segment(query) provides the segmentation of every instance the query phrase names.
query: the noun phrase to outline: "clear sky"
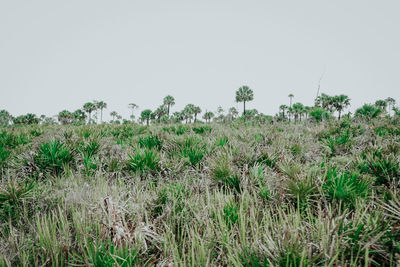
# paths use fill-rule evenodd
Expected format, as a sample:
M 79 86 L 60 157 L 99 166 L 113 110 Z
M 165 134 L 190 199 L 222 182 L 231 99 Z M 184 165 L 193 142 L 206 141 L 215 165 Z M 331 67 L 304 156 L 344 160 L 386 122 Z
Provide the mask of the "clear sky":
M 235 90 L 245 84 L 254 90 L 255 100 L 247 105 L 266 114 L 275 115 L 280 104 L 288 104 L 288 93 L 294 93 L 295 100 L 311 106 L 315 97 L 319 78 L 324 73 L 320 91 L 329 94 L 347 94 L 352 100 L 352 108 L 390 96 L 400 102 L 400 0 L 274 0 L 210 0 L 186 1 L 164 0 L 155 1 L 89 0 L 47 1 L 0 0 L 0 109 L 5 109 L 15 115 L 31 112 L 38 114 L 54 115 L 63 109 L 74 110 L 95 99 L 108 103 L 105 119 L 113 109 L 127 118 L 130 113 L 126 105 L 132 102 L 139 105 L 139 109 L 156 108 L 167 94 L 174 95 L 176 102 L 173 111 L 182 109 L 187 102 L 199 105 L 202 109 L 215 110 L 220 105 L 226 109 L 236 105 L 234 101 Z

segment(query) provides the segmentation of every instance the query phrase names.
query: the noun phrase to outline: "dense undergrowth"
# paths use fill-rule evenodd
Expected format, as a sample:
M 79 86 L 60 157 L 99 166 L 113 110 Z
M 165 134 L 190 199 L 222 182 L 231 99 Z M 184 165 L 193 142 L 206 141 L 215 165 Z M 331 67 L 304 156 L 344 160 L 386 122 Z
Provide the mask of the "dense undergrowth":
M 183 266 L 361 266 L 395 266 L 400 263 L 400 122 L 388 118 L 363 123 L 346 120 L 321 123 L 279 123 L 263 125 L 237 123 L 229 124 L 159 125 L 148 127 L 137 125 L 37 126 L 8 127 L 0 129 L 0 266 L 44 266 L 130 266 L 134 265 Z

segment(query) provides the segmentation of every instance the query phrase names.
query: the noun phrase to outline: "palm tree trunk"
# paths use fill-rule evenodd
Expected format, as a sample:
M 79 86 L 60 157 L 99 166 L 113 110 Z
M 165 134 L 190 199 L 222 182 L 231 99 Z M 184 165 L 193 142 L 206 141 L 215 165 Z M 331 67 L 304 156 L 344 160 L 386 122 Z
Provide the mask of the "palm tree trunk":
M 243 101 L 243 114 L 245 115 L 246 114 L 246 110 L 245 101 Z
M 102 123 L 102 115 L 103 109 L 101 109 L 101 125 Z
M 147 127 L 149 124 L 149 119 L 147 117 L 146 121 Z
M 168 104 L 168 117 L 170 113 L 170 104 Z
M 341 118 L 341 111 L 339 109 L 339 113 L 338 120 L 342 119 Z

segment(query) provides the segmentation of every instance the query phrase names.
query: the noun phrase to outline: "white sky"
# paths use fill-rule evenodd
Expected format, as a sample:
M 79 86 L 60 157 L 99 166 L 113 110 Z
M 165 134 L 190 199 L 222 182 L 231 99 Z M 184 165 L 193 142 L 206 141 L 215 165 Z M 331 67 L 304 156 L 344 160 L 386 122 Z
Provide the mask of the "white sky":
M 294 93 L 295 100 L 311 106 L 315 97 L 319 77 L 325 71 L 320 91 L 330 94 L 348 94 L 352 100 L 352 108 L 390 96 L 400 102 L 400 0 L 300 0 L 285 1 L 219 0 L 177 1 L 173 0 L 113 1 L 92 0 L 44 1 L 0 0 L 0 109 L 5 109 L 15 115 L 31 112 L 38 114 L 54 115 L 63 109 L 74 110 L 81 107 L 86 101 L 102 100 L 108 103 L 105 119 L 109 119 L 110 111 L 115 110 L 127 118 L 130 113 L 127 104 L 133 102 L 140 105 L 136 115 L 144 108 L 156 108 L 167 94 L 173 95 L 177 102 L 171 111 L 180 110 L 188 103 L 199 105 L 202 109 L 215 110 L 220 105 L 226 109 L 234 105 L 234 90 L 247 83 L 254 91 L 255 99 L 247 108 L 256 108 L 261 112 L 272 115 L 276 113 L 280 104 L 288 104 L 288 93 Z

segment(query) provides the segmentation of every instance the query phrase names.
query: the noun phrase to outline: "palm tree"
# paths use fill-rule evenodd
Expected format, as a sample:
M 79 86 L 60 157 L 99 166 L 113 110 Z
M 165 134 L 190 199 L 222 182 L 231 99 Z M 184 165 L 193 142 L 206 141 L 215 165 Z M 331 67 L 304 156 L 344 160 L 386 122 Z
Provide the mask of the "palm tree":
M 97 102 L 96 103 L 96 107 L 98 110 L 99 108 L 101 113 L 100 115 L 100 119 L 101 117 L 100 123 L 102 123 L 102 119 L 103 109 L 106 109 L 107 108 L 107 104 L 103 101 L 99 101 Z
M 379 108 L 383 111 L 385 111 L 387 106 L 387 102 L 384 100 L 378 100 L 375 102 L 375 106 Z
M 287 105 L 282 105 L 278 108 L 281 110 L 282 110 L 282 117 L 285 118 L 285 110 L 289 109 L 288 108 Z
M 197 115 L 201 113 L 202 111 L 200 107 L 198 106 L 194 106 L 193 110 L 194 116 L 194 121 L 195 123 L 197 119 Z
M 375 105 L 365 104 L 362 107 L 357 109 L 355 113 L 355 116 L 366 120 L 369 121 L 372 119 L 378 117 L 381 113 L 382 111 L 383 110 Z
M 350 105 L 350 98 L 347 96 L 342 94 L 338 96 L 334 96 L 332 100 L 332 104 L 334 108 L 338 111 L 338 120 L 342 119 L 341 118 L 341 112 Z
M 294 95 L 293 94 L 289 94 L 288 96 L 290 100 L 290 106 L 288 107 L 292 107 L 292 100 L 294 97 Z
M 289 107 L 288 110 L 287 114 L 288 112 L 289 123 L 291 120 L 291 118 L 294 112 L 293 107 Z
M 73 112 L 74 117 L 76 121 L 80 122 L 84 122 L 85 121 L 87 117 L 85 113 L 81 109 L 77 109 L 77 110 Z
M 162 117 L 167 114 L 167 107 L 164 105 L 162 105 L 158 107 L 154 112 L 155 115 L 159 121 L 160 123 L 161 117 Z
M 91 122 L 91 114 L 95 109 L 96 111 L 96 106 L 95 104 L 91 102 L 88 102 L 83 105 L 83 109 L 87 114 L 88 112 L 88 118 L 90 124 Z
M 115 119 L 118 115 L 119 114 L 115 111 L 112 111 L 110 114 L 110 115 L 112 118 L 113 123 Z
M 139 106 L 138 105 L 134 103 L 130 103 L 129 105 L 128 103 L 128 109 L 129 107 L 132 111 L 131 119 L 133 120 L 134 118 L 134 109 L 138 108 Z
M 60 111 L 57 117 L 59 122 L 63 125 L 69 124 L 73 122 L 74 118 L 74 114 L 67 110 Z
M 175 100 L 173 96 L 169 95 L 167 95 L 163 100 L 163 104 L 167 106 L 168 114 L 169 116 L 170 112 L 170 106 L 171 108 L 174 104 L 175 106 Z
M 184 120 L 185 118 L 187 124 L 188 121 L 188 119 L 190 124 L 192 117 L 193 119 L 194 110 L 195 106 L 192 104 L 188 104 L 184 107 L 183 112 Z
M 388 112 L 390 116 L 390 112 L 394 106 L 396 102 L 395 99 L 394 99 L 390 97 L 386 98 L 385 100 L 388 106 L 389 112 Z
M 143 122 L 146 121 L 146 125 L 149 125 L 149 121 L 152 117 L 152 111 L 150 109 L 145 109 L 147 110 L 143 110 L 141 113 L 141 119 Z
M 251 101 L 255 98 L 254 97 L 253 91 L 247 86 L 245 85 L 241 87 L 236 91 L 236 99 L 235 97 L 236 102 L 243 102 L 243 115 L 247 114 L 246 113 L 246 102 Z
M 203 119 L 205 119 L 207 124 L 207 122 L 211 122 L 209 121 L 214 117 L 214 113 L 210 111 L 206 112 L 208 111 L 206 111 L 203 116 Z
M 177 122 L 181 122 L 184 118 L 183 114 L 181 113 L 183 112 L 174 112 L 172 116 L 174 121 Z
M 229 112 L 228 110 L 229 114 L 233 117 L 231 118 L 236 118 L 236 117 L 239 113 L 235 107 L 233 107 L 229 108 Z
M 297 120 L 299 117 L 301 121 L 301 117 L 304 109 L 304 105 L 301 103 L 296 103 L 294 104 L 293 104 L 292 108 L 294 112 L 295 122 L 297 122 Z

